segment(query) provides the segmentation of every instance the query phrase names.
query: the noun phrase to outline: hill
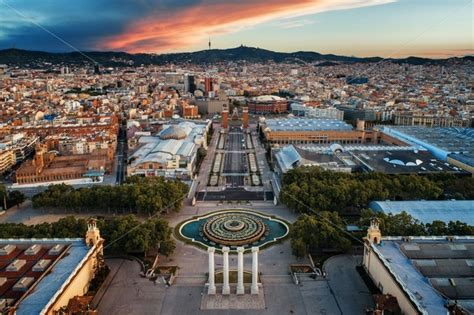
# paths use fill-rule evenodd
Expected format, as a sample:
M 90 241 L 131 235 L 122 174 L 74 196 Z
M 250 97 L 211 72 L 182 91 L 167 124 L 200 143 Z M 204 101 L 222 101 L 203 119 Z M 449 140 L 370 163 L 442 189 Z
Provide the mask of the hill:
M 374 62 L 382 61 L 380 57 L 363 58 L 359 57 L 342 56 L 330 54 L 321 54 L 316 52 L 302 51 L 290 53 L 279 52 L 251 47 L 242 46 L 234 48 L 205 50 L 185 53 L 161 54 L 130 54 L 125 52 L 99 51 L 87 51 L 82 54 L 78 52 L 56 53 L 15 49 L 0 50 L 0 64 L 7 64 L 12 66 L 31 67 L 43 67 L 50 64 L 57 65 L 69 65 L 92 64 L 91 59 L 104 66 L 117 66 L 162 65 L 171 63 L 180 64 L 190 63 L 197 64 L 205 64 L 234 61 L 245 61 L 253 63 L 275 62 L 280 63 L 284 62 L 297 63 L 314 63 L 322 66 L 343 63 Z M 442 64 L 467 60 L 473 61 L 473 56 L 461 58 L 439 59 L 432 59 L 413 57 L 402 59 L 387 59 L 387 61 L 399 63 L 418 64 Z M 89 59 L 84 54 L 91 58 Z

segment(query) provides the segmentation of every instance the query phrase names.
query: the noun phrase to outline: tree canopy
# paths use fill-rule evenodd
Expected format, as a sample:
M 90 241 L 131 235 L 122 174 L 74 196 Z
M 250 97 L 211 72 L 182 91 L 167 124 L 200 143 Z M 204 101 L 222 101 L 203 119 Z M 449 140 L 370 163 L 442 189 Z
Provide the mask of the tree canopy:
M 8 192 L 6 188 L 3 184 L 0 184 L 0 206 L 4 211 L 5 204 L 4 204 L 6 201 L 6 205 L 7 209 L 13 206 L 21 204 L 25 199 L 25 198 L 24 194 L 18 191 L 12 191 Z
M 310 253 L 329 251 L 342 252 L 348 250 L 351 245 L 351 240 L 349 235 L 344 232 L 346 225 L 337 212 L 322 212 L 310 215 L 306 214 L 302 214 L 296 222 L 292 225 L 290 233 L 292 251 L 295 256 L 299 257 L 303 257 Z M 447 224 L 441 221 L 434 221 L 431 223 L 423 224 L 405 212 L 395 215 L 380 213 L 375 213 L 369 209 L 363 209 L 358 224 L 362 231 L 355 233 L 351 233 L 355 240 L 357 238 L 361 239 L 366 235 L 365 230 L 369 225 L 370 220 L 374 217 L 378 218 L 382 235 L 387 236 L 443 236 L 452 235 L 469 236 L 474 235 L 474 227 L 460 221 L 450 222 Z
M 126 184 L 114 186 L 99 185 L 88 188 L 83 188 L 75 189 L 71 186 L 63 184 L 49 186 L 47 190 L 33 197 L 33 206 L 37 208 L 45 207 L 60 208 L 78 211 L 108 211 L 135 212 L 149 215 L 166 210 L 169 208 L 177 212 L 181 209 L 183 196 L 188 191 L 188 186 L 182 182 L 177 180 L 168 180 L 162 177 L 150 177 L 146 178 L 135 176 L 127 179 Z
M 345 227 L 342 220 L 336 212 L 321 212 L 318 216 L 314 215 L 310 215 L 302 214 L 292 226 L 290 234 L 293 254 L 298 257 L 304 257 L 309 253 L 324 250 L 346 251 L 350 248 L 351 244 L 350 240 L 345 236 L 343 231 Z
M 336 211 L 340 213 L 355 212 L 359 213 L 360 209 L 367 208 L 369 203 L 374 200 L 406 200 L 427 199 L 431 200 L 456 198 L 461 199 L 474 199 L 474 178 L 460 178 L 447 174 L 427 176 L 411 175 L 391 175 L 379 173 L 358 173 L 350 174 L 323 170 L 319 167 L 302 167 L 291 170 L 284 175 L 282 181 L 281 200 L 289 207 L 304 213 L 310 212 L 308 207 L 315 211 Z
M 160 249 L 160 253 L 168 256 L 175 250 L 175 243 L 172 237 L 172 229 L 164 219 L 156 218 L 141 222 L 131 215 L 110 219 L 102 219 L 98 221 L 98 226 L 100 230 L 102 238 L 105 240 L 106 252 L 116 254 L 126 254 L 132 252 L 146 252 L 153 249 Z M 31 226 L 23 224 L 11 223 L 6 223 L 0 224 L 0 238 L 69 238 L 84 237 L 87 229 L 87 223 L 85 219 L 78 219 L 72 216 L 70 216 L 53 223 L 43 223 Z
M 364 209 L 361 213 L 361 217 L 358 225 L 361 227 L 367 227 L 371 218 L 376 217 L 379 219 L 382 235 L 393 236 L 423 236 L 430 235 L 434 236 L 455 235 L 467 236 L 474 235 L 474 227 L 459 221 L 450 221 L 447 225 L 445 222 L 436 220 L 431 223 L 424 224 L 410 216 L 408 213 L 404 212 L 395 215 L 379 212 L 375 213 L 369 209 Z

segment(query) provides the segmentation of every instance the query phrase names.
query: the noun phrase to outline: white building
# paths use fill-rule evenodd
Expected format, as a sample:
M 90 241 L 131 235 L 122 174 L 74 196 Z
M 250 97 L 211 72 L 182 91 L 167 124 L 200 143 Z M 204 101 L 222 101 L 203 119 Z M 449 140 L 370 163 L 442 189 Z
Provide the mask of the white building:
M 139 139 L 139 148 L 133 153 L 129 159 L 129 164 L 127 170 L 128 176 L 136 175 L 149 176 L 162 176 L 171 178 L 190 179 L 195 169 L 197 152 L 200 147 L 207 148 L 206 140 L 209 123 L 198 123 L 185 121 L 175 125 L 164 125 L 162 131 L 156 136 L 144 136 Z
M 383 294 L 388 294 L 396 298 L 402 314 L 449 314 L 448 307 L 456 305 L 471 315 L 474 311 L 474 251 L 474 236 L 390 237 L 382 237 L 376 220 L 373 220 L 368 232 L 364 247 L 363 266 L 374 283 Z

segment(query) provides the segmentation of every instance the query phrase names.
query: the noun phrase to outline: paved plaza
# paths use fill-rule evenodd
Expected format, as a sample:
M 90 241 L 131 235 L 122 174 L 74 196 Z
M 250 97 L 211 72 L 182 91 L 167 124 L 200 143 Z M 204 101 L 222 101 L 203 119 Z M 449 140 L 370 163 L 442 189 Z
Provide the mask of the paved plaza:
M 345 256 L 338 256 L 328 261 L 326 268 L 328 275 L 327 279 L 315 280 L 309 277 L 299 277 L 300 285 L 294 284 L 283 263 L 273 264 L 268 260 L 282 260 L 286 263 L 294 260 L 291 255 L 280 254 L 280 250 L 290 249 L 288 244 L 284 244 L 260 252 L 260 269 L 263 273 L 261 279 L 264 288 L 265 308 L 258 310 L 201 310 L 202 301 L 206 291 L 205 284 L 206 280 L 205 273 L 207 267 L 206 252 L 195 249 L 201 253 L 191 251 L 184 260 L 179 259 L 180 273 L 175 284 L 169 287 L 161 283 L 154 282 L 139 276 L 140 268 L 138 262 L 132 261 L 115 259 L 106 261 L 111 268 L 110 279 L 105 295 L 96 297 L 99 313 L 108 314 L 195 314 L 199 313 L 208 314 L 291 314 L 363 314 L 365 309 L 372 306 L 371 298 L 365 285 L 355 268 L 361 257 Z M 188 252 L 180 250 L 173 255 L 175 260 Z M 191 267 L 196 265 L 196 271 Z M 232 299 L 239 299 L 235 295 Z

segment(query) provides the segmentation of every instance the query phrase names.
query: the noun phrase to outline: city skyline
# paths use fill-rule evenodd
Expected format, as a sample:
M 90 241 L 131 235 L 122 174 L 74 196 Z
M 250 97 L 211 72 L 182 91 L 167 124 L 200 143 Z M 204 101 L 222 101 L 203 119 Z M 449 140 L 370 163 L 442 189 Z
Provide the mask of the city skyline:
M 72 50 L 64 41 L 81 50 L 108 50 L 132 52 L 163 53 L 205 50 L 210 36 L 213 48 L 220 49 L 244 45 L 285 52 L 300 51 L 311 51 L 361 57 L 376 56 L 397 58 L 411 56 L 438 58 L 473 55 L 472 30 L 472 2 L 461 0 L 450 1 L 402 0 L 367 0 L 353 1 L 345 0 L 329 1 L 301 0 L 288 2 L 279 0 L 229 2 L 225 1 L 137 1 L 119 0 L 112 6 L 104 1 L 87 1 L 59 5 L 57 1 L 43 1 L 41 7 L 31 1 L 15 4 L 1 0 L 0 5 L 6 9 L 0 11 L 0 23 L 4 26 L 0 32 L 0 49 L 15 47 L 23 49 L 59 52 Z

